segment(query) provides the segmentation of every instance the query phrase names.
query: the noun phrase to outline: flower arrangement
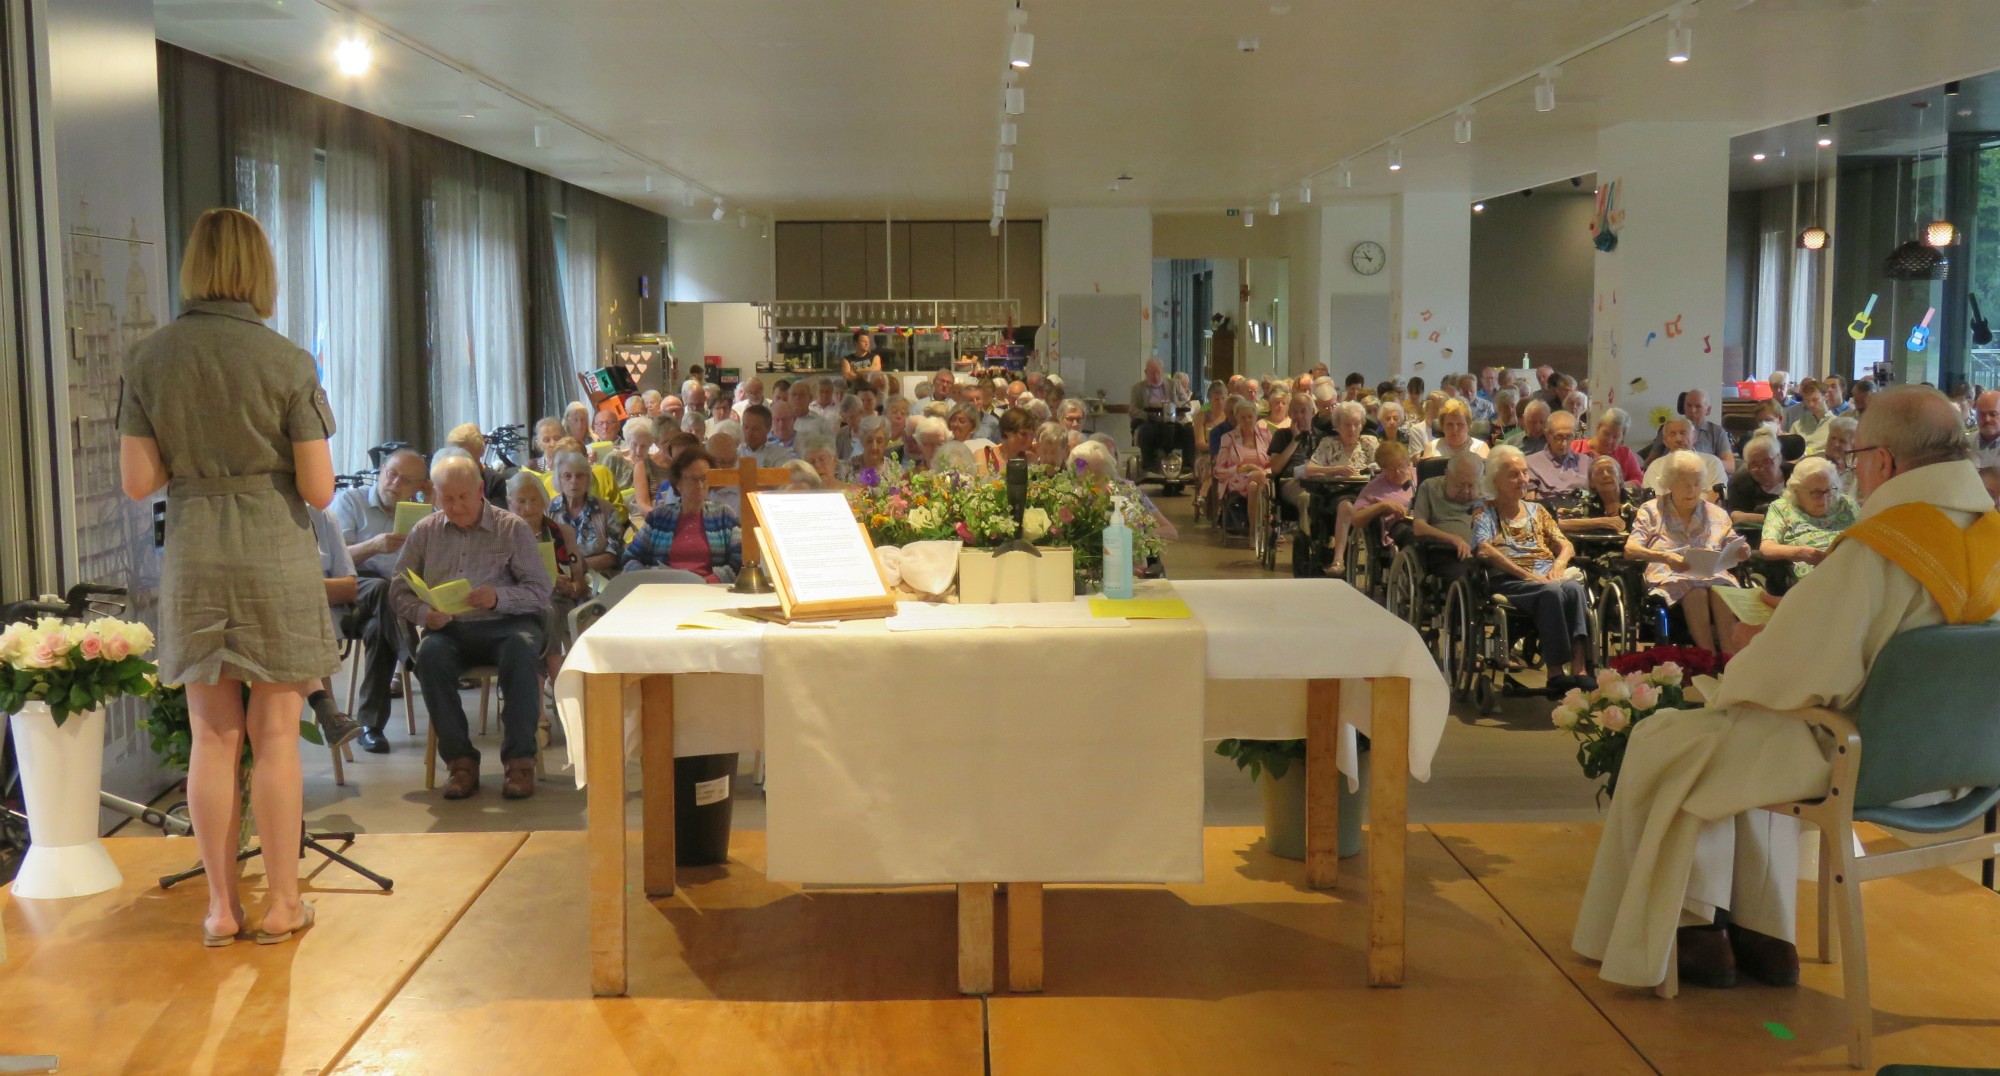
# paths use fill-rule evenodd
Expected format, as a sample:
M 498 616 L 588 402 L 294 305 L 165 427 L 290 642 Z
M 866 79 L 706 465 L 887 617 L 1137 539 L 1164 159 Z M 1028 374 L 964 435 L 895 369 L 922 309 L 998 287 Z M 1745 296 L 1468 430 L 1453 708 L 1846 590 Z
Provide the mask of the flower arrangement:
M 1727 665 L 1728 657 L 1700 647 L 1690 646 L 1661 645 L 1620 655 L 1611 659 L 1608 664 L 1620 674 L 1647 673 L 1670 663 L 1679 667 L 1688 680 L 1701 676 L 1719 676 Z
M 862 468 L 847 493 L 852 509 L 877 545 L 902 545 L 919 540 L 958 540 L 970 548 L 993 548 L 1016 536 L 1005 483 L 999 476 L 982 477 L 947 471 L 907 470 L 892 461 L 879 468 Z M 1024 539 L 1040 547 L 1072 547 L 1079 572 L 1102 569 L 1102 533 L 1116 508 L 1134 533 L 1134 560 L 1140 564 L 1162 552 L 1164 545 L 1136 489 L 1122 480 L 1090 472 L 1081 466 L 1060 468 L 1032 467 L 1021 528 Z
M 1595 690 L 1571 689 L 1551 714 L 1552 723 L 1579 739 L 1577 758 L 1586 778 L 1606 778 L 1599 792 L 1600 799 L 1615 795 L 1619 773 L 1632 730 L 1640 721 L 1662 710 L 1682 709 L 1687 672 L 1672 660 L 1661 659 L 1645 671 L 1600 670 Z
M 153 691 L 156 666 L 142 657 L 154 647 L 154 634 L 143 624 L 108 618 L 69 624 L 50 616 L 33 625 L 13 624 L 0 631 L 0 713 L 18 713 L 28 702 L 46 703 L 56 726 L 61 726 L 69 717 L 99 709 L 124 696 L 147 696 Z

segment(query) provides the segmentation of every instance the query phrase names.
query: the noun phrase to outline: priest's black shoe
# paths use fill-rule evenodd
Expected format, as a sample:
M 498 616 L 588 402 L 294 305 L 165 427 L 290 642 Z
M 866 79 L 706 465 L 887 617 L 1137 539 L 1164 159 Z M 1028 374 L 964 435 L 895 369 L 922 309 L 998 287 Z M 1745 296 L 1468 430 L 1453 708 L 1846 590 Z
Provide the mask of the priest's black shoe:
M 1677 932 L 1678 974 L 1682 984 L 1714 989 L 1727 989 L 1737 985 L 1738 969 L 1728 933 L 1723 929 L 1711 926 L 1680 927 Z
M 358 738 L 358 742 L 364 751 L 377 754 L 384 754 L 389 753 L 390 749 L 389 743 L 380 731 L 373 729 L 364 729 Z
M 1743 974 L 1763 984 L 1781 987 L 1797 986 L 1800 978 L 1800 962 L 1796 944 L 1731 923 L 1727 930 L 1736 965 Z

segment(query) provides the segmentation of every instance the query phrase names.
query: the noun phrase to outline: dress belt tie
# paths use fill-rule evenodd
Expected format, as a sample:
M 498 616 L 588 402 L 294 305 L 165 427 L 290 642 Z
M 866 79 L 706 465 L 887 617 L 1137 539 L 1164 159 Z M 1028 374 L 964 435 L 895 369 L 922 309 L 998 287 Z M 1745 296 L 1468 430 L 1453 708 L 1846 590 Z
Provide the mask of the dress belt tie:
M 214 477 L 175 477 L 168 484 L 169 497 L 215 497 L 258 493 L 275 490 L 281 492 L 296 493 L 296 476 L 286 472 L 269 472 L 260 474 Z

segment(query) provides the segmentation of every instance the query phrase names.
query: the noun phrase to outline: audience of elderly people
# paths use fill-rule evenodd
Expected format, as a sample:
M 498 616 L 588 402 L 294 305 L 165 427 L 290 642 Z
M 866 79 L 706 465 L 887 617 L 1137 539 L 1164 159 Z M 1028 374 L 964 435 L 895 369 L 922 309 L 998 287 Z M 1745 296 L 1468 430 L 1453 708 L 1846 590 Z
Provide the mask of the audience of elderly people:
M 1474 520 L 1473 539 L 1480 557 L 1492 570 L 1489 580 L 1494 591 L 1505 596 L 1534 622 L 1548 669 L 1550 689 L 1587 684 L 1591 652 L 1588 594 L 1582 580 L 1566 574 L 1575 550 L 1547 507 L 1526 498 L 1530 482 L 1527 459 L 1517 447 L 1502 445 L 1487 457 L 1486 476 L 1490 497 Z

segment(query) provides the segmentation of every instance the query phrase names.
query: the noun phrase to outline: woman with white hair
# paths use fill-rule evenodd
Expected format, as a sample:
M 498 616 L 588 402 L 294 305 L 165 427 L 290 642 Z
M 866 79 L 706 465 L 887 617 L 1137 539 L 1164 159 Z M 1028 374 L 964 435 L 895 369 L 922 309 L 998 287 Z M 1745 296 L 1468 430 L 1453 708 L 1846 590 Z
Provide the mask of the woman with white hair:
M 1771 504 L 1763 519 L 1760 553 L 1766 560 L 1790 562 L 1794 578 L 1802 578 L 1824 559 L 1841 532 L 1853 525 L 1859 512 L 1854 501 L 1841 491 L 1835 465 L 1824 457 L 1809 457 L 1798 462 L 1782 496 Z
M 821 424 L 815 424 L 815 432 L 799 434 L 799 457 L 812 466 L 821 479 L 825 488 L 836 489 L 843 486 L 838 474 L 839 458 L 835 450 L 833 438 L 820 431 Z
M 931 469 L 940 472 L 952 472 L 970 476 L 975 473 L 977 464 L 973 452 L 963 440 L 950 440 L 939 446 L 932 457 Z
M 844 482 L 853 483 L 867 471 L 879 475 L 882 469 L 892 458 L 888 438 L 888 422 L 882 416 L 873 414 L 862 417 L 857 426 L 857 439 L 860 444 L 860 454 L 852 459 L 842 461 L 837 471 Z
M 1630 415 L 1621 408 L 1611 407 L 1601 414 L 1596 424 L 1594 437 L 1577 439 L 1572 446 L 1573 450 L 1595 456 L 1608 456 L 1616 459 L 1620 466 L 1623 481 L 1629 484 L 1639 484 L 1645 475 L 1635 453 L 1623 442 L 1630 428 Z
M 1738 585 L 1725 568 L 1726 555 L 1745 551 L 1746 542 L 1735 534 L 1728 512 L 1706 499 L 1703 483 L 1706 467 L 1699 455 L 1689 450 L 1676 450 L 1665 457 L 1666 491 L 1640 508 L 1625 547 L 1625 557 L 1647 563 L 1643 574 L 1650 591 L 1682 609 L 1695 645 L 1717 652 L 1736 626 L 1735 616 L 1714 589 Z
M 1330 478 L 1363 476 L 1375 470 L 1374 458 L 1379 442 L 1377 437 L 1361 432 L 1367 420 L 1365 405 L 1355 401 L 1343 401 L 1335 406 L 1333 414 L 1334 436 L 1320 440 L 1301 472 L 1303 478 Z
M 1068 465 L 1074 468 L 1080 467 L 1085 473 L 1099 475 L 1118 482 L 1116 453 L 1110 446 L 1096 439 L 1087 439 L 1077 444 L 1069 453 Z M 1126 488 L 1151 515 L 1155 533 L 1166 541 L 1178 540 L 1177 528 L 1167 520 L 1145 493 L 1135 487 Z
M 1055 421 L 1067 430 L 1081 432 L 1085 416 L 1085 408 L 1080 400 L 1064 400 L 1054 409 Z
M 1254 514 L 1255 499 L 1264 495 L 1269 476 L 1271 431 L 1259 422 L 1256 405 L 1252 401 L 1239 398 L 1231 404 L 1231 415 L 1234 425 L 1224 436 L 1214 460 L 1214 477 L 1222 491 L 1225 512 L 1231 507 L 1231 498 L 1240 498 L 1244 503 L 1244 513 L 1238 522 L 1247 531 L 1248 521 Z M 1230 528 L 1232 521 L 1225 519 L 1225 530 Z
M 1775 437 L 1760 432 L 1743 446 L 1743 466 L 1728 480 L 1724 502 L 1734 523 L 1749 525 L 1762 525 L 1771 504 L 1787 492 L 1782 467 L 1782 451 Z
M 1499 445 L 1487 457 L 1486 476 L 1490 497 L 1473 523 L 1473 538 L 1479 556 L 1492 570 L 1491 587 L 1534 620 L 1548 674 L 1549 689 L 1588 684 L 1590 653 L 1587 592 L 1582 581 L 1565 577 L 1575 550 L 1550 512 L 1540 504 L 1526 499 L 1528 471 L 1525 455 L 1515 446 Z M 1559 666 L 1568 670 L 1568 676 L 1558 673 Z
M 1397 398 L 1382 401 L 1378 411 L 1378 421 L 1385 432 L 1385 438 L 1400 441 L 1408 452 L 1411 459 L 1419 459 L 1428 443 L 1420 430 L 1409 423 L 1404 404 Z
M 1825 425 L 1826 438 L 1817 455 L 1826 459 L 1835 466 L 1841 492 L 1858 503 L 1858 477 L 1849 463 L 1849 456 L 1856 443 L 1859 419 L 1854 414 L 1838 415 Z
M 1036 428 L 1033 445 L 1030 451 L 1030 463 L 1053 469 L 1062 467 L 1067 463 L 1070 453 L 1069 430 L 1056 422 L 1045 422 Z
M 914 420 L 911 425 L 911 441 L 914 451 L 909 461 L 914 469 L 931 469 L 938 448 L 951 439 L 951 434 L 944 420 L 938 416 L 927 414 Z
M 826 488 L 812 465 L 801 459 L 793 459 L 786 463 L 788 478 L 784 489 L 790 491 L 820 490 Z

